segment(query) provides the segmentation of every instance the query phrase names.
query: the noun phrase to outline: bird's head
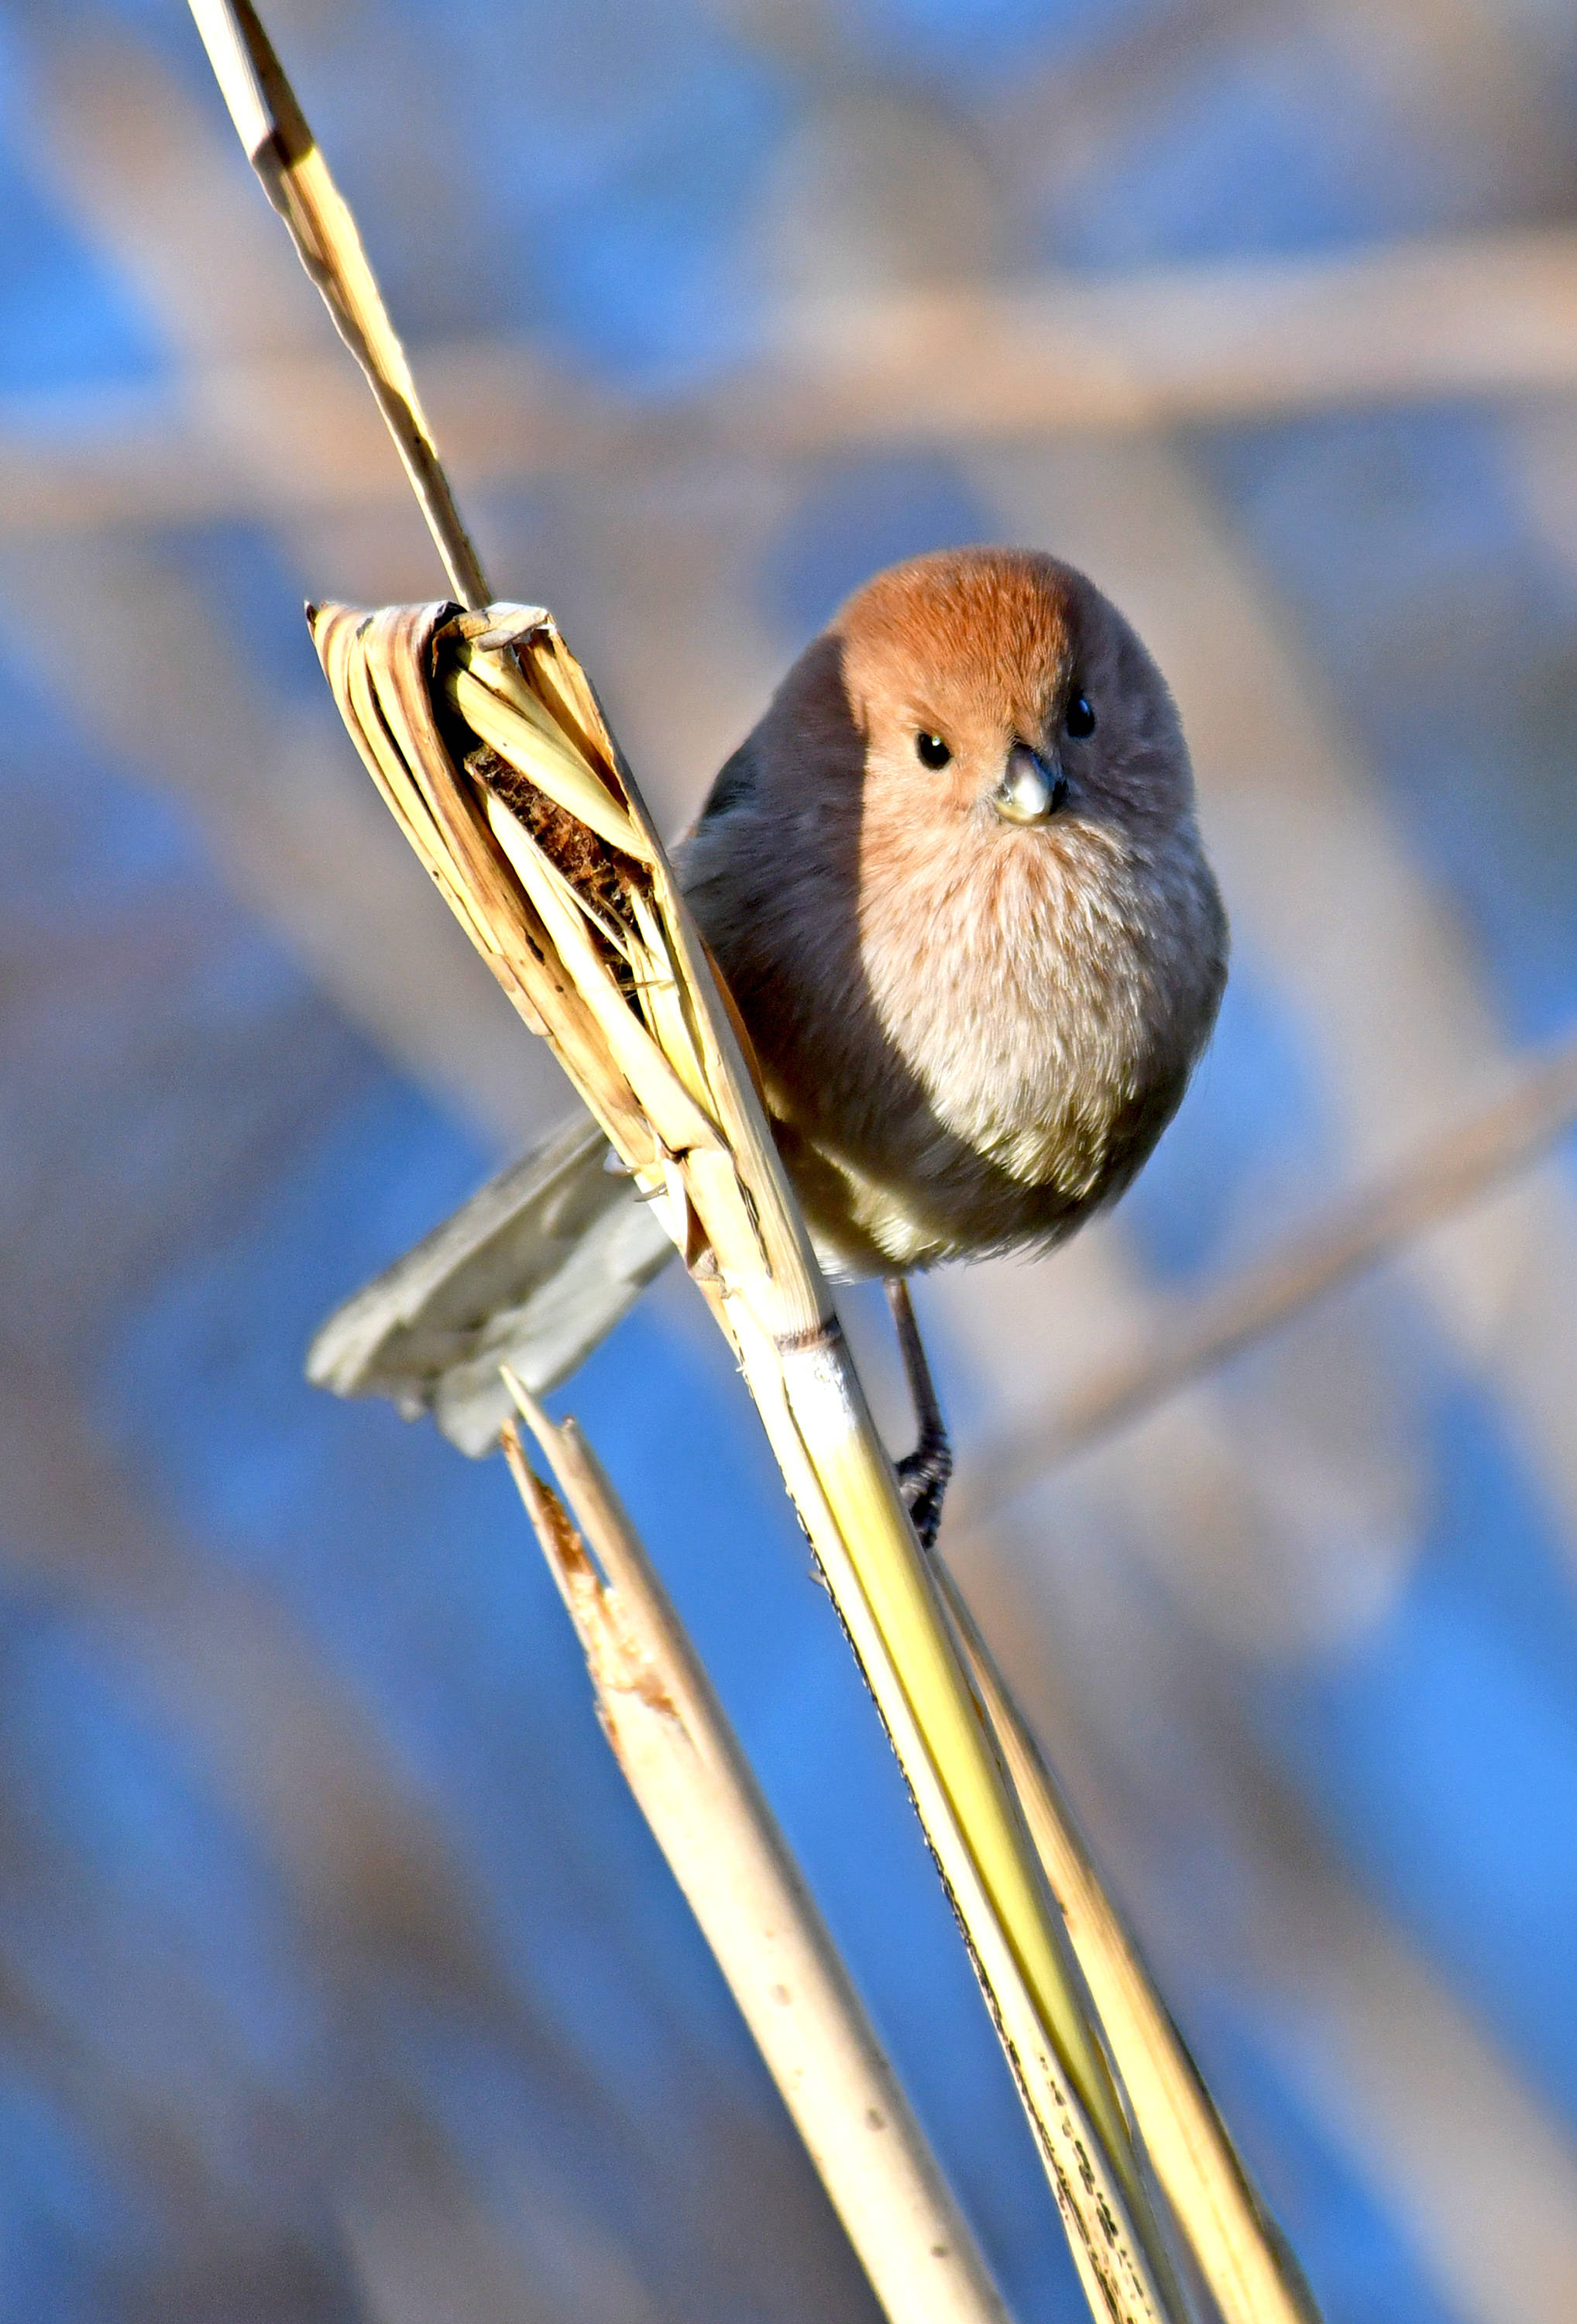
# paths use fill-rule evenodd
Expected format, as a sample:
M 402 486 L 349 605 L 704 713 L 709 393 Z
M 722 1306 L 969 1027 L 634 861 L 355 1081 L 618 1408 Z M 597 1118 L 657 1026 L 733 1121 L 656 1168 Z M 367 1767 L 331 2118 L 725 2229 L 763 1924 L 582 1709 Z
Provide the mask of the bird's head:
M 1156 666 L 1130 626 L 1082 574 L 1040 553 L 977 549 L 927 556 L 881 573 L 850 599 L 788 673 L 763 719 L 720 776 L 682 862 L 686 889 L 763 1057 L 773 1109 L 809 1153 L 866 1190 L 835 1231 L 840 1197 L 816 1194 L 831 1249 L 894 1263 L 1058 1233 L 1130 1177 L 1175 1107 L 1213 1024 L 1226 971 L 1227 924 L 1193 816 L 1193 782 L 1177 714 Z
M 1129 623 L 1084 576 L 1044 554 L 975 548 L 921 557 L 881 573 L 847 601 L 831 628 L 840 643 L 842 687 L 864 745 L 864 816 L 871 829 L 967 844 L 1054 845 L 1074 829 L 1105 828 L 1111 836 L 1157 838 L 1191 812 L 1194 787 L 1173 699 L 1149 655 Z

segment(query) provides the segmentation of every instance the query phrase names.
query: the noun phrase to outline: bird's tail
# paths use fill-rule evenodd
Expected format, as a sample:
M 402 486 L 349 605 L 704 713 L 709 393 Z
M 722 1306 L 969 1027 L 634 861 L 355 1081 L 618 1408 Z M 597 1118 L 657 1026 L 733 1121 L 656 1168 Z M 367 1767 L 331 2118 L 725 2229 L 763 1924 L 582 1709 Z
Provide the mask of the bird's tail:
M 473 1456 L 490 1450 L 512 1407 L 498 1368 L 507 1362 L 531 1392 L 540 1395 L 567 1375 L 610 1332 L 674 1252 L 672 1241 L 630 1178 L 609 1167 L 612 1151 L 597 1126 L 585 1117 L 560 1130 L 483 1186 L 461 1209 L 328 1317 L 311 1344 L 306 1367 L 309 1379 L 343 1396 L 385 1395 L 410 1418 L 429 1409 L 447 1437 Z

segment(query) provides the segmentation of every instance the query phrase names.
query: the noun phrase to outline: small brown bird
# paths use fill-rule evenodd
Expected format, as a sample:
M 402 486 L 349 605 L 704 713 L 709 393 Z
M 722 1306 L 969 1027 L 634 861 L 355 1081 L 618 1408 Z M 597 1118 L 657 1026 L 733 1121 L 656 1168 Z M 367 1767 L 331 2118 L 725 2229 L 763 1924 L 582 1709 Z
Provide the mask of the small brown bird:
M 1227 922 L 1195 825 L 1189 760 L 1170 692 L 1134 630 L 1084 576 L 1040 553 L 980 549 L 922 557 L 883 573 L 858 591 L 791 669 L 756 729 L 725 765 L 676 858 L 684 889 L 752 1037 L 782 1151 L 819 1253 L 833 1277 L 901 1277 L 945 1259 L 1056 1244 L 1128 1185 L 1175 1111 L 1213 1024 L 1226 976 Z M 437 1416 L 467 1449 L 483 1450 L 504 1416 L 500 1360 L 540 1389 L 564 1375 L 624 1310 L 672 1248 L 626 1183 L 606 1174 L 601 1136 L 581 1126 L 507 1173 L 326 1324 L 309 1361 L 312 1377 L 346 1393 L 380 1390 Z M 895 1302 L 922 1416 L 922 1447 L 901 1469 L 921 1529 L 933 1533 L 949 1462 L 904 1296 Z

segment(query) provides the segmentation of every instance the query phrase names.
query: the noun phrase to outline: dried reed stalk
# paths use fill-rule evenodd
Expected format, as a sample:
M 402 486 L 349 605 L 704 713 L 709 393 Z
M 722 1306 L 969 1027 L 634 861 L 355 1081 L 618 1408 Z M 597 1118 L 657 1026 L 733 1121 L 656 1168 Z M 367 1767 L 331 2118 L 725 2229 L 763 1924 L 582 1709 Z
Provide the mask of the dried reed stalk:
M 897 2324 L 1008 2324 L 1003 2303 L 703 1669 L 615 1493 L 574 1421 L 557 1426 L 512 1379 L 511 1385 L 581 1530 L 579 1536 L 558 1497 L 532 1472 L 513 1425 L 504 1430 L 503 1449 L 586 1654 L 602 1723 L 632 1792 L 699 1923 L 887 2315 Z
M 325 162 L 250 0 L 189 0 L 194 18 L 241 142 L 346 344 L 361 367 L 389 428 L 457 597 L 473 610 L 487 603 L 488 592 L 475 551 L 459 514 L 401 343 L 393 330 L 353 217 Z
M 645 1198 L 653 1203 L 734 1350 L 914 1797 L 1034 2126 L 1092 2309 L 1115 2324 L 1186 2319 L 1197 2312 L 1171 2253 L 1170 2223 L 1114 2077 L 1089 1992 L 867 1407 L 773 1141 L 740 1030 L 588 681 L 541 609 L 491 606 L 354 228 L 254 14 L 243 0 L 191 0 L 245 143 L 384 410 L 466 613 L 448 605 L 311 610 L 313 639 L 349 732 L 398 822 L 527 1022 L 546 1035 Z

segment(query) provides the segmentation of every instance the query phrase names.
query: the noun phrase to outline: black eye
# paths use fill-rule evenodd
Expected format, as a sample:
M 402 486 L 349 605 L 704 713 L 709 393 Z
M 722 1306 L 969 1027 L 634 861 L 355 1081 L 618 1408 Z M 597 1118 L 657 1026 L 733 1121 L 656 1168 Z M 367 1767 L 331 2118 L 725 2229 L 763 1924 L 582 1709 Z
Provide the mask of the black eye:
M 1086 696 L 1081 692 L 1073 697 L 1067 707 L 1065 719 L 1065 731 L 1071 738 L 1078 740 L 1087 739 L 1094 731 L 1096 724 L 1095 714 Z
M 949 746 L 939 734 L 922 732 L 916 735 L 916 752 L 922 764 L 932 770 L 940 770 L 949 762 L 953 754 Z

